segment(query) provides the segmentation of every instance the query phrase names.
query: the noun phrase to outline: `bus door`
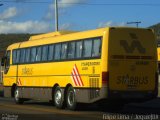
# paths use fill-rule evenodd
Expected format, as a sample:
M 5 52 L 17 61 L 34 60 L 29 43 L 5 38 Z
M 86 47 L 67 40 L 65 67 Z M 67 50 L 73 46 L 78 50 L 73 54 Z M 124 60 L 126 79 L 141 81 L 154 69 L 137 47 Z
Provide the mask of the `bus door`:
M 11 57 L 11 52 L 12 51 L 8 50 L 5 55 L 2 59 L 1 62 L 1 66 L 3 66 L 3 81 L 4 91 L 4 95 L 5 97 L 9 97 L 13 96 L 14 93 L 11 93 L 11 89 L 14 84 L 16 84 L 16 73 L 17 71 L 16 66 L 12 65 L 11 60 L 12 62 Z
M 4 66 L 4 74 L 7 74 L 9 70 L 10 66 L 10 56 L 11 52 L 9 51 L 7 51 L 5 55 L 2 59 L 1 62 L 1 66 Z

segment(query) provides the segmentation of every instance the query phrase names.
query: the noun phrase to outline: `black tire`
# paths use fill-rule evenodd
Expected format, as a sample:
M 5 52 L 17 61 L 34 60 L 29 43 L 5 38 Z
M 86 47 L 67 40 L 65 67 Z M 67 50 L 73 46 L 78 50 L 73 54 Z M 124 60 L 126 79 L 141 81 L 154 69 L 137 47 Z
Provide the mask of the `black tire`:
M 53 100 L 54 104 L 56 107 L 56 108 L 60 109 L 64 108 L 64 103 L 63 94 L 61 89 L 58 85 L 55 89 L 53 96 Z
M 24 99 L 19 97 L 19 90 L 16 86 L 14 93 L 14 99 L 16 104 L 23 104 L 24 103 Z
M 67 91 L 66 100 L 66 104 L 68 109 L 71 110 L 76 110 L 77 106 L 77 103 L 75 91 L 73 87 L 71 86 L 70 86 Z

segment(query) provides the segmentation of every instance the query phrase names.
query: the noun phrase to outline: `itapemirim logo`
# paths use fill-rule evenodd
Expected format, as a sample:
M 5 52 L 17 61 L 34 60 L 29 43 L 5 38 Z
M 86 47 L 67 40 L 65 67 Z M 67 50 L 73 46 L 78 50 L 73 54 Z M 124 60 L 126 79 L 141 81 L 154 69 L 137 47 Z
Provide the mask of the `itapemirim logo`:
M 127 40 L 120 40 L 120 44 L 124 49 L 126 53 L 133 53 L 135 50 L 136 49 L 140 52 L 138 53 L 145 54 L 146 52 L 146 50 L 142 45 L 138 39 L 135 39 L 135 36 L 133 40 L 133 36 L 132 38 L 133 34 L 130 34 L 130 35 L 132 39 L 132 41 L 130 45 L 128 44 Z M 136 38 L 138 38 L 137 36 Z
M 133 40 L 130 46 L 126 40 L 120 40 L 120 45 L 123 46 L 124 50 L 128 53 L 133 53 L 135 50 L 136 48 L 139 52 L 140 53 L 145 54 L 146 53 L 146 49 L 144 48 L 143 47 L 139 41 L 137 40 Z

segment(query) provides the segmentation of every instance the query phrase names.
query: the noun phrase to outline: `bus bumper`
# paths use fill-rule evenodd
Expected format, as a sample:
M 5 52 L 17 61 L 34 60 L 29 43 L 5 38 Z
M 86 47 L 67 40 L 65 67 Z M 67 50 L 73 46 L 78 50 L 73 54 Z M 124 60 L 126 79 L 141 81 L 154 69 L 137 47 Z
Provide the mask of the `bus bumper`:
M 131 102 L 134 101 L 143 101 L 152 99 L 157 97 L 157 92 L 153 91 L 110 91 L 106 88 L 108 87 L 103 87 L 100 89 L 75 89 L 76 91 L 76 96 L 77 102 L 82 103 L 91 103 L 98 102 L 98 101 L 106 99 L 111 100 L 126 100 Z
M 109 94 L 109 99 L 118 99 L 116 98 L 120 99 L 124 99 L 127 100 L 134 101 L 137 100 L 135 101 L 141 100 L 139 101 L 143 100 L 147 100 L 152 99 L 157 97 L 157 93 L 154 91 L 110 91 Z

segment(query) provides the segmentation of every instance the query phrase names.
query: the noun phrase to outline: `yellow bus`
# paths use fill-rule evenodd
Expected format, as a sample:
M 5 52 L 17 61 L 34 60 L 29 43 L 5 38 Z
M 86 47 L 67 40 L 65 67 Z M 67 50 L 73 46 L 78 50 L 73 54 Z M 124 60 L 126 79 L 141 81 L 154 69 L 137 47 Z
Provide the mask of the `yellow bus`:
M 106 27 L 108 28 L 103 28 L 81 32 L 56 32 L 33 36 L 28 41 L 14 44 L 8 47 L 5 56 L 2 60 L 2 66 L 4 66 L 3 85 L 4 83 L 4 96 L 9 97 L 14 97 L 16 103 L 22 103 L 26 100 L 33 99 L 48 100 L 52 100 L 57 108 L 61 108 L 66 107 L 71 110 L 75 109 L 78 103 L 91 103 L 108 99 L 151 99 L 157 96 L 157 61 L 156 42 L 155 37 L 151 29 L 117 27 L 116 27 Z

